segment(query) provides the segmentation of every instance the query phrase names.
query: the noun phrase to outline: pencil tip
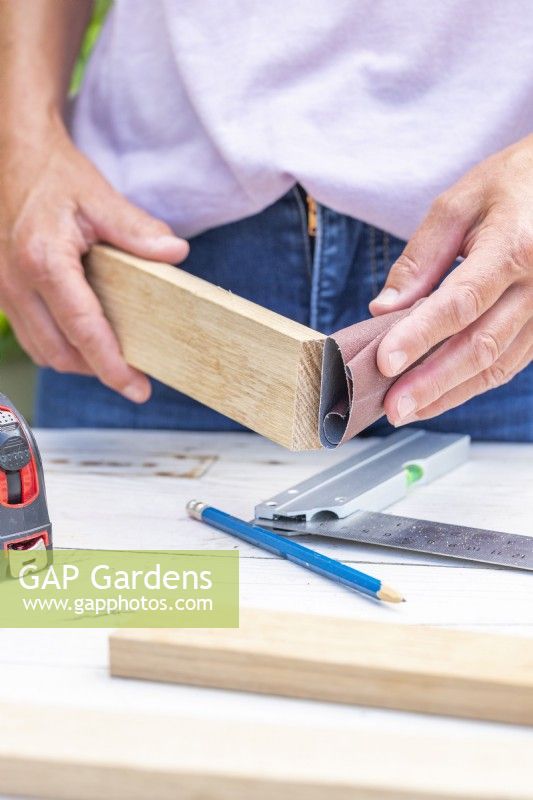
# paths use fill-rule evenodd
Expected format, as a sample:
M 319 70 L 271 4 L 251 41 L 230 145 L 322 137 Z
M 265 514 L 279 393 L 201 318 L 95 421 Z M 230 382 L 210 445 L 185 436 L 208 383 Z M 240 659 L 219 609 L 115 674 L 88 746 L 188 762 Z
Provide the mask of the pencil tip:
M 388 602 L 397 603 L 406 602 L 405 598 L 395 590 L 383 584 L 377 594 L 377 596 L 380 600 Z

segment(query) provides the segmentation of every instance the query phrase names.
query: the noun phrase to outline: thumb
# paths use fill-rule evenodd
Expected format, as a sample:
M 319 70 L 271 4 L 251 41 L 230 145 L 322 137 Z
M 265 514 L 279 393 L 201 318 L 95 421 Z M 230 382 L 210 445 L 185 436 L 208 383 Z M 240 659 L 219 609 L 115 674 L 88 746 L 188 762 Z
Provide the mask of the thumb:
M 444 273 L 448 270 L 460 251 L 469 225 L 471 212 L 464 214 L 458 204 L 443 195 L 434 202 L 428 214 L 391 268 L 383 289 L 369 305 L 370 312 L 375 316 L 388 312 L 410 307 L 417 300 L 428 295 Z
M 152 216 L 129 201 L 111 187 L 89 205 L 85 204 L 84 210 L 98 240 L 104 241 L 139 257 L 172 263 L 181 262 L 187 257 L 189 250 L 188 243 L 174 234 L 170 226 Z

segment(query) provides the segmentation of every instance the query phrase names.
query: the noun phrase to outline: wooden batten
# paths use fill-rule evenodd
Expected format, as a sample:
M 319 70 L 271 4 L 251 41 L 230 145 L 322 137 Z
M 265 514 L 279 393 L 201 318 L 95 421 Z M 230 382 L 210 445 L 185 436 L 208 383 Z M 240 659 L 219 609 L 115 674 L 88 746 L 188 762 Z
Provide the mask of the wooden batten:
M 168 264 L 144 260 L 100 244 L 92 248 L 85 261 L 87 277 L 116 333 L 128 363 L 155 378 L 274 441 L 293 450 L 319 449 L 318 422 L 321 360 L 324 336 L 315 331 Z
M 381 730 L 374 726 L 319 725 L 310 718 L 306 723 L 273 724 L 234 719 L 187 718 L 178 714 L 147 712 L 132 708 L 118 712 L 84 708 L 65 708 L 60 704 L 30 707 L 15 703 L 0 705 L 0 791 L 2 795 L 69 800 L 219 800 L 324 800 L 507 800 L 532 800 L 533 790 L 530 743 L 500 729 L 489 738 L 479 732 Z
M 110 664 L 112 675 L 263 693 L 522 724 L 533 724 L 533 640 L 526 638 L 319 616 L 243 609 L 239 629 L 170 629 L 122 630 L 112 635 L 110 642 Z

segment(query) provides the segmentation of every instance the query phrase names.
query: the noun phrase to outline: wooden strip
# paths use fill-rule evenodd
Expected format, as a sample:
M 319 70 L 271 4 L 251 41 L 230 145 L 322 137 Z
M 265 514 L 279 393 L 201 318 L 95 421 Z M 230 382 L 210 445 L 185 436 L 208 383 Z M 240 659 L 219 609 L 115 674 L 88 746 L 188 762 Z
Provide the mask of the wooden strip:
M 170 265 L 143 260 L 106 246 L 94 246 L 86 259 L 87 278 L 98 296 L 119 340 L 128 363 L 268 438 L 293 450 L 319 449 L 318 425 L 321 355 L 325 337 L 317 332 Z
M 0 792 L 4 794 L 70 800 L 199 800 L 271 800 L 276 796 L 288 800 L 441 800 L 527 800 L 533 798 L 533 773 L 530 738 L 519 738 L 511 732 L 445 733 L 408 733 L 371 727 L 298 725 L 275 725 L 256 722 L 176 717 L 171 714 L 129 713 L 2 704 L 0 708 Z
M 110 668 L 113 675 L 257 692 L 507 722 L 533 724 L 533 640 L 516 637 L 308 615 L 246 610 L 241 612 L 241 627 L 237 629 L 199 630 L 124 630 L 114 633 L 110 640 Z

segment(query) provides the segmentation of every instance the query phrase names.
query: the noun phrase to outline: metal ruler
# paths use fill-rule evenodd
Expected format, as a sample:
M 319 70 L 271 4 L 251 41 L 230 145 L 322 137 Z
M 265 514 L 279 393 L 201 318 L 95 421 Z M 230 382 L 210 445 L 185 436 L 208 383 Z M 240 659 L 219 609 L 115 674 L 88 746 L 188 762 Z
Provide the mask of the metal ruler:
M 466 436 L 406 429 L 392 435 L 376 445 L 282 492 L 257 506 L 254 523 L 290 536 L 309 534 L 508 567 L 533 570 L 533 537 L 397 516 L 380 511 L 405 496 L 411 485 L 427 483 L 467 461 L 470 439 Z

